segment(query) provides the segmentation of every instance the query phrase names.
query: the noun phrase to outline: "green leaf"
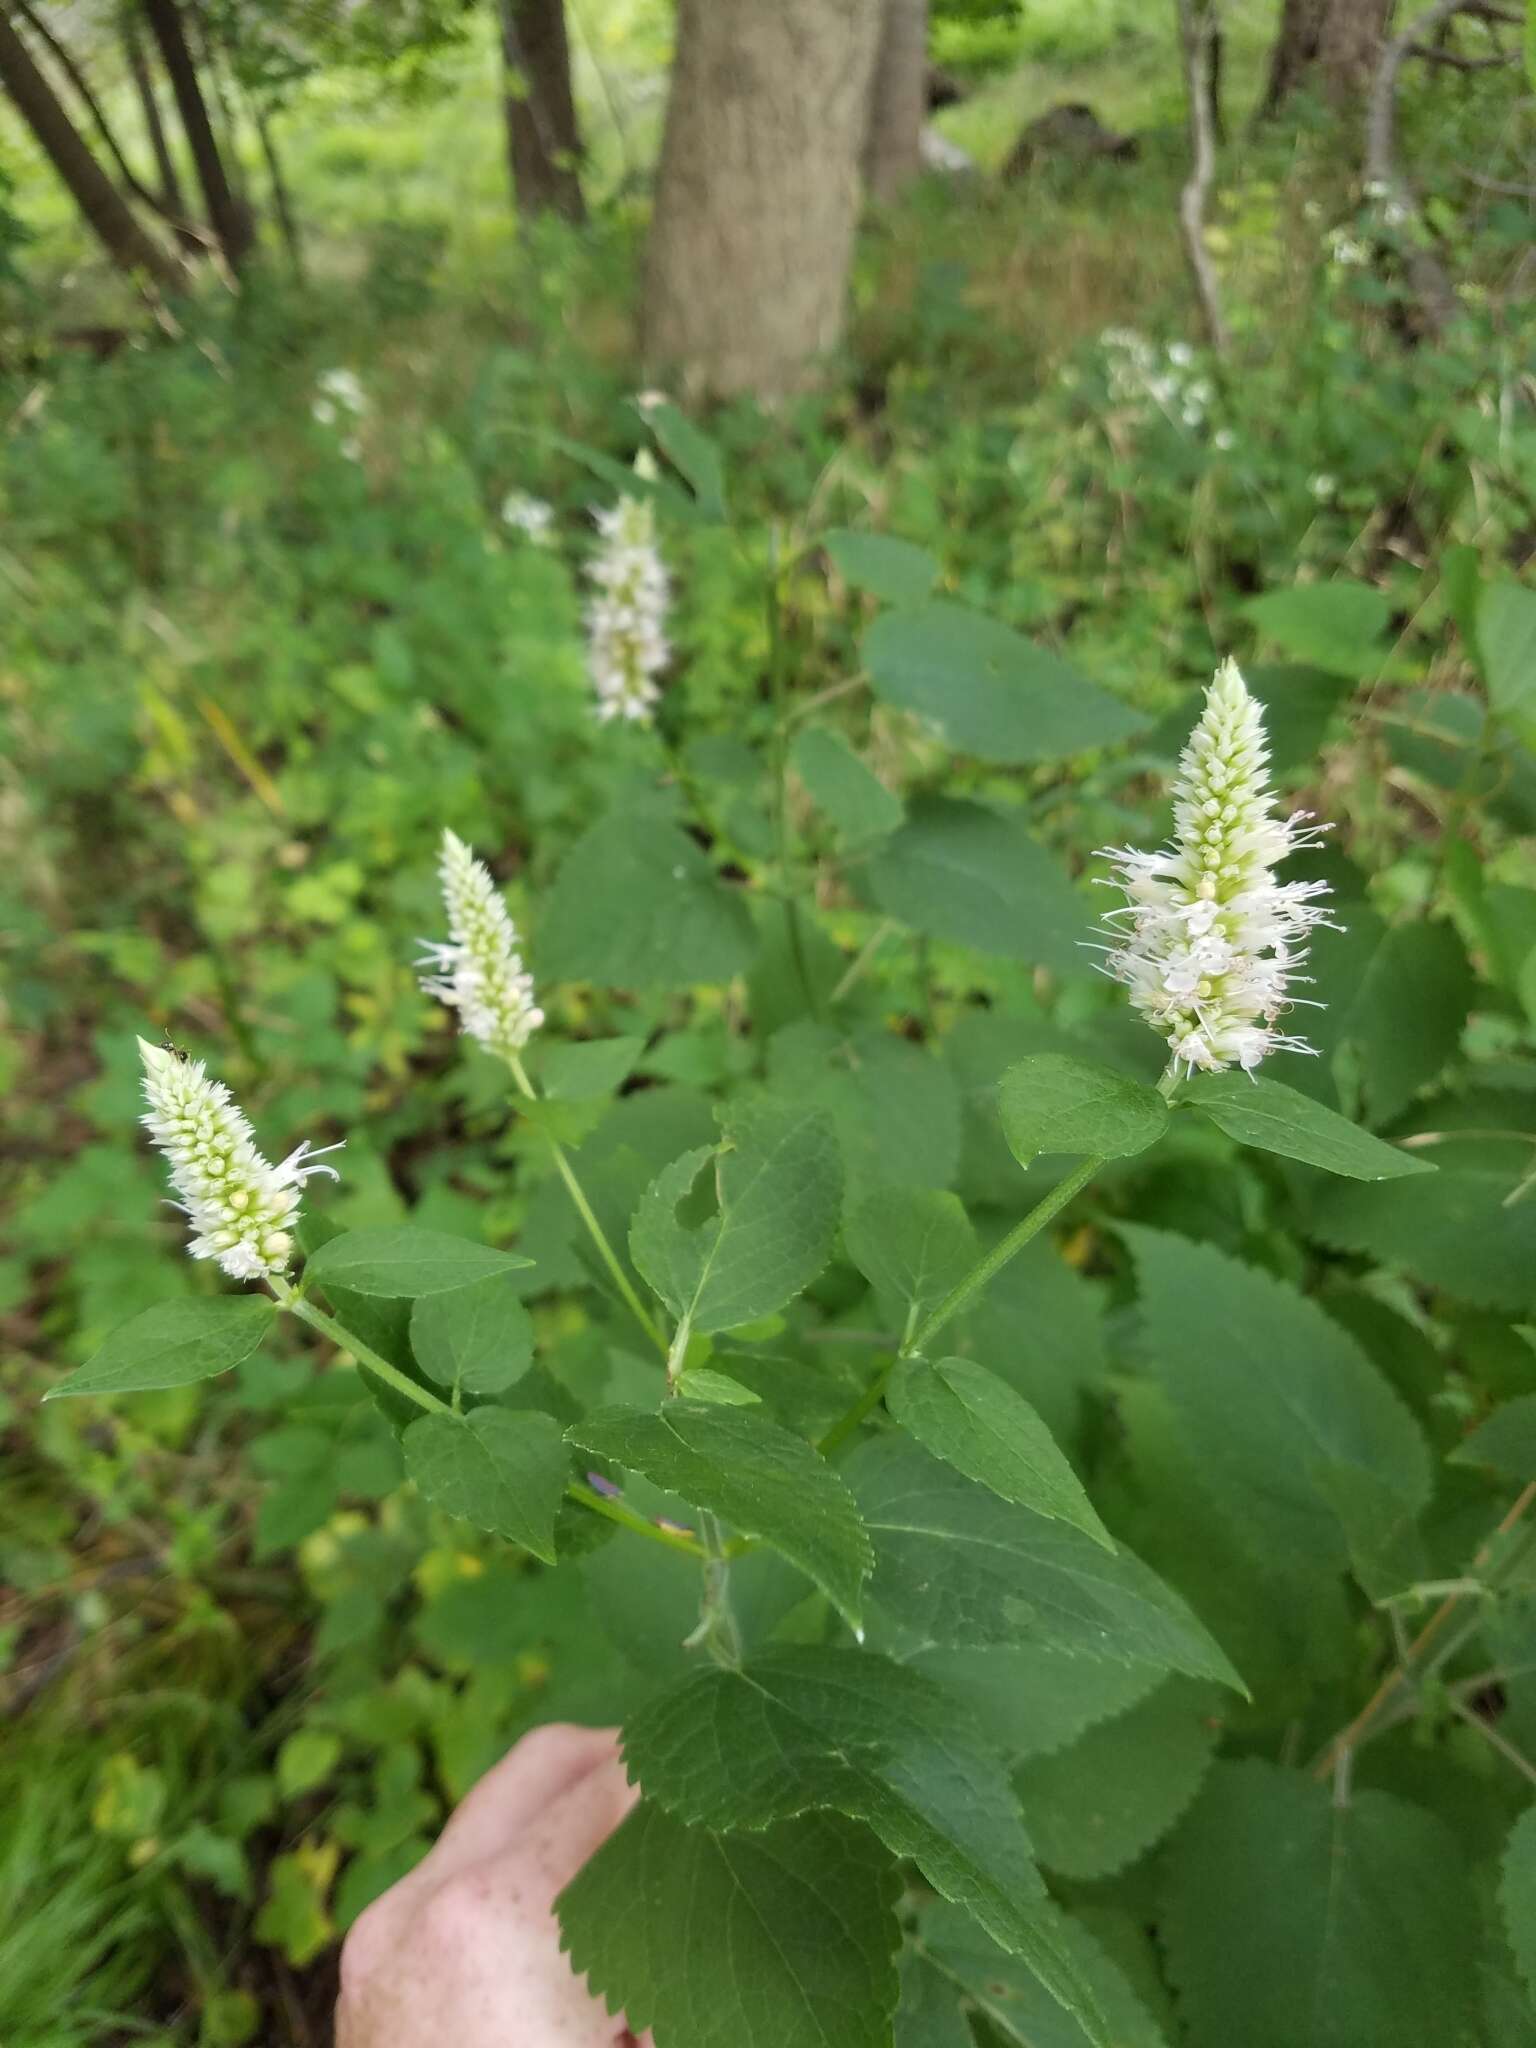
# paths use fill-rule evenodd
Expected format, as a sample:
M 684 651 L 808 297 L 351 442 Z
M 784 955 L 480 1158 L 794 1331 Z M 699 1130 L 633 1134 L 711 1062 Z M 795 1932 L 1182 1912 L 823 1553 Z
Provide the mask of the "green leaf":
M 847 1255 L 873 1286 L 884 1318 L 898 1332 L 919 1320 L 950 1292 L 979 1257 L 976 1237 L 963 1206 L 955 1195 L 935 1189 L 888 1187 L 875 1190 L 858 1205 L 843 1227 Z
M 1115 1547 L 1071 1466 L 1035 1409 L 1006 1383 L 975 1361 L 949 1357 L 933 1362 L 906 1357 L 898 1362 L 887 1389 L 886 1403 L 895 1420 L 931 1452 L 1004 1499 L 1073 1525 L 1107 1548 Z
M 1357 2048 L 1403 2048 L 1403 2043 L 1453 2043 L 1465 2039 L 1470 1969 L 1476 1945 L 1472 1895 L 1456 1839 L 1440 1819 L 1381 1791 L 1355 1789 L 1346 1803 L 1304 1774 L 1257 1759 L 1218 1765 L 1167 1853 L 1162 1933 L 1191 2048 Z
M 914 543 L 891 536 L 842 528 L 830 530 L 823 538 L 824 547 L 847 582 L 893 605 L 915 604 L 928 596 L 939 577 L 940 565 L 930 552 Z
M 1477 635 L 1490 702 L 1496 712 L 1523 717 L 1536 713 L 1536 592 L 1506 579 L 1488 585 L 1483 591 L 1477 611 Z
M 998 621 L 953 602 L 937 601 L 881 615 L 866 634 L 862 653 L 877 695 L 885 702 L 923 717 L 951 747 L 985 761 L 1013 765 L 1053 759 L 1116 743 L 1142 728 L 1145 721 L 1131 708 L 1087 680 L 1076 669 Z
M 1007 1142 L 1020 1164 L 1027 1167 L 1042 1153 L 1099 1154 L 1115 1157 L 1135 1155 L 1156 1142 L 1168 1125 L 1169 1109 L 1160 1093 L 1103 1066 L 1065 1055 L 1042 1052 L 1020 1061 L 1004 1073 L 998 1091 L 999 1112 Z
M 459 1289 L 480 1281 L 530 1267 L 529 1259 L 445 1233 L 411 1227 L 360 1229 L 327 1240 L 306 1263 L 305 1285 L 339 1287 L 364 1296 L 412 1299 Z
M 707 1333 L 751 1322 L 780 1308 L 814 1278 L 830 1256 L 842 1197 L 841 1160 L 830 1117 L 813 1106 L 792 1107 L 763 1098 L 741 1101 L 730 1111 L 720 1152 L 692 1151 L 663 1171 L 643 1196 L 630 1232 L 630 1250 L 636 1266 L 676 1316 L 688 1319 L 694 1332 Z M 710 1159 L 715 1161 L 716 1212 L 698 1223 L 680 1217 Z
M 964 1703 L 993 1744 L 1014 1760 L 1062 1750 L 1100 1722 L 1121 1714 L 1144 1698 L 1161 1682 L 1158 1670 L 1153 1666 L 1107 1664 L 1055 1646 L 1031 1644 L 974 1648 L 925 1649 L 911 1661 Z
M 147 1309 L 113 1332 L 89 1360 L 47 1391 L 46 1399 L 164 1389 L 194 1383 L 231 1369 L 257 1350 L 270 1327 L 277 1305 L 263 1295 L 227 1295 L 201 1299 L 176 1300 Z
M 585 980 L 612 987 L 647 988 L 726 982 L 749 966 L 756 946 L 751 917 L 740 896 L 726 888 L 697 844 L 668 819 L 644 808 L 629 808 L 601 820 L 580 839 L 562 863 L 541 915 L 539 966 L 548 981 Z
M 1536 1479 L 1536 1394 L 1526 1394 L 1501 1404 L 1450 1455 L 1450 1463 L 1487 1466 L 1524 1483 Z
M 1361 1090 L 1369 1120 L 1379 1125 L 1391 1121 L 1408 1105 L 1416 1091 L 1437 1077 L 1456 1052 L 1474 996 L 1475 984 L 1460 940 L 1450 924 L 1420 922 L 1380 930 L 1375 945 L 1353 964 L 1354 979 L 1346 986 L 1319 984 L 1329 1006 L 1316 1014 L 1308 1030 L 1325 1054 L 1336 1056 L 1338 1047 L 1351 1046 L 1360 1071 Z M 1347 949 L 1345 965 L 1368 939 L 1373 917 L 1365 911 L 1351 911 L 1349 941 L 1330 943 L 1335 968 L 1339 967 L 1341 944 Z
M 857 844 L 881 838 L 901 824 L 905 812 L 901 800 L 887 788 L 841 736 L 823 727 L 803 728 L 791 750 L 791 763 L 811 798 L 847 842 Z
M 838 1815 L 813 1814 L 755 1833 L 723 1835 L 685 1827 L 652 1803 L 641 1803 L 556 1901 L 571 1966 L 638 2032 L 651 2028 L 664 2048 L 888 2048 L 899 1986 L 893 1959 L 901 1938 L 895 1910 L 901 1884 L 887 1854 L 868 1831 Z
M 1512 1184 L 1507 1176 L 1492 1172 L 1443 1168 L 1434 1175 L 1379 1187 L 1336 1187 L 1324 1192 L 1310 1213 L 1309 1232 L 1325 1244 L 1370 1255 L 1466 1302 L 1518 1312 L 1536 1309 L 1536 1201 L 1504 1205 Z
M 665 454 L 691 487 L 699 513 L 710 522 L 723 522 L 727 517 L 724 471 L 717 444 L 674 405 L 664 400 L 639 406 L 642 419 Z
M 678 1381 L 679 1391 L 688 1398 L 709 1403 L 736 1406 L 760 1405 L 761 1397 L 747 1386 L 723 1373 L 702 1366 L 685 1369 Z
M 1325 1467 L 1352 1467 L 1390 1487 L 1412 1510 L 1424 1507 L 1431 1493 L 1431 1468 L 1426 1446 L 1413 1417 L 1349 1335 L 1314 1303 L 1269 1274 L 1200 1244 L 1138 1226 L 1121 1226 L 1137 1264 L 1144 1334 L 1159 1380 L 1169 1390 L 1208 1491 L 1247 1538 L 1257 1562 L 1341 1571 L 1349 1563 L 1346 1539 L 1318 1473 Z
M 1213 1691 L 1188 1680 L 1173 1679 L 1126 1712 L 1090 1730 L 1068 1749 L 1032 1758 L 1019 1767 L 1014 1780 L 1041 1862 L 1060 1875 L 1085 1882 L 1107 1877 L 1137 1860 L 1169 1831 L 1194 1798 L 1210 1764 L 1219 1731 Z
M 919 1951 L 909 1948 L 902 1955 L 900 1973 L 900 2000 L 895 2018 L 893 2048 L 974 2048 L 974 2038 L 962 2007 L 960 1989 Z
M 775 1033 L 768 1052 L 768 1081 L 774 1095 L 801 1108 L 820 1105 L 833 1119 L 847 1177 L 849 1198 L 857 1200 L 872 1187 L 913 1184 L 943 1186 L 953 1178 L 960 1151 L 960 1110 L 956 1087 L 947 1066 L 930 1051 L 882 1028 L 866 1029 L 845 1037 L 827 1025 L 802 1020 Z
M 1499 1897 L 1506 1934 L 1530 2000 L 1536 2006 L 1536 1807 L 1527 1807 L 1515 1822 L 1506 1843 L 1501 1862 Z
M 485 1406 L 461 1416 L 433 1414 L 409 1425 L 402 1438 L 407 1473 L 427 1500 L 479 1528 L 508 1538 L 547 1562 L 555 1562 L 554 1526 L 569 1477 L 569 1460 L 557 1424 L 541 1413 Z
M 438 1385 L 458 1389 L 462 1394 L 489 1395 L 502 1392 L 520 1380 L 532 1364 L 533 1336 L 531 1320 L 515 1290 L 516 1284 L 509 1274 L 497 1273 L 450 1291 L 423 1295 L 414 1302 L 409 1329 L 413 1353 L 422 1370 Z
M 1391 618 L 1391 602 L 1371 585 L 1334 582 L 1296 586 L 1270 592 L 1249 601 L 1243 608 L 1263 635 L 1300 661 L 1358 681 L 1381 666 L 1386 654 L 1381 642 Z
M 1339 1175 L 1363 1181 L 1381 1181 L 1434 1171 L 1432 1162 L 1388 1144 L 1319 1103 L 1271 1079 L 1231 1071 L 1193 1075 L 1180 1090 L 1180 1103 L 1193 1106 L 1236 1142 L 1294 1159 Z
M 280 1794 L 284 1800 L 292 1800 L 322 1784 L 330 1775 L 342 1755 L 342 1738 L 332 1731 L 315 1728 L 301 1728 L 283 1742 L 277 1754 L 276 1775 Z
M 1038 1642 L 1109 1661 L 1153 1664 L 1243 1687 L 1226 1658 L 1182 1600 L 1123 1546 L 1109 1553 L 1081 1531 L 1000 1499 L 899 1437 L 888 1436 L 863 1445 L 848 1462 L 847 1473 L 876 1549 L 876 1574 L 871 1586 L 871 1603 L 923 1642 L 958 1646 Z
M 1041 1914 L 1053 1920 L 1063 1950 L 1092 1989 L 1107 2030 L 1101 2035 L 1090 2035 L 1079 2021 L 1044 1996 L 1040 1986 L 951 1905 L 930 1905 L 920 1916 L 918 1931 L 922 1957 L 976 2008 L 993 2030 L 988 2037 L 1010 2048 L 1088 2048 L 1097 2039 L 1118 2048 L 1165 2048 L 1164 2039 L 1119 1968 L 1078 1921 L 1052 1905 Z
M 705 1669 L 646 1706 L 624 1726 L 625 1758 L 645 1793 L 687 1823 L 727 1829 L 757 1828 L 827 1806 L 867 1823 L 895 1855 L 913 1860 L 936 1891 L 972 1911 L 1000 1946 L 1023 1956 L 1061 2002 L 1093 2009 L 1090 1995 L 1039 1928 L 1037 1910 L 1044 1895 L 1005 1769 L 953 1700 L 927 1678 L 884 1657 L 848 1649 L 807 1648 L 773 1651 L 736 1670 Z
M 909 820 L 873 858 L 868 869 L 870 890 L 879 909 L 928 936 L 1069 973 L 1086 971 L 1081 941 L 1091 922 L 1091 911 L 1056 859 L 1031 837 L 1019 816 L 952 798 L 930 797 L 913 806 Z
M 672 1399 L 660 1413 L 614 1407 L 596 1411 L 568 1429 L 567 1439 L 595 1456 L 610 1459 L 775 1548 L 819 1585 L 855 1628 L 859 1625 L 863 1583 L 874 1558 L 854 1501 L 838 1474 L 805 1442 L 752 1410 Z
M 645 1040 L 638 1036 L 621 1036 L 613 1038 L 545 1044 L 539 1057 L 538 1078 L 546 1098 L 556 1101 L 587 1102 L 611 1096 L 628 1076 L 645 1049 Z

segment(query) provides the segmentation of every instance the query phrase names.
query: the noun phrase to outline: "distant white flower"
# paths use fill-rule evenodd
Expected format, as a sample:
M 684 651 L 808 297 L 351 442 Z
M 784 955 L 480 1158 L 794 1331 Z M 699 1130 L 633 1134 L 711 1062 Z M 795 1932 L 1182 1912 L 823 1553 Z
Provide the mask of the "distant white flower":
M 623 496 L 612 508 L 595 512 L 601 543 L 585 570 L 596 591 L 586 610 L 589 670 L 597 697 L 597 717 L 603 722 L 619 719 L 648 724 L 661 692 L 657 679 L 671 657 L 664 629 L 670 598 L 669 578 L 656 546 L 654 512 L 650 501 Z
M 1320 502 L 1325 502 L 1336 496 L 1337 480 L 1329 474 L 1320 472 L 1313 475 L 1309 480 L 1309 491 Z
M 1314 900 L 1328 892 L 1325 882 L 1276 882 L 1273 867 L 1319 837 L 1300 812 L 1282 820 L 1275 815 L 1262 713 L 1230 659 L 1217 670 L 1204 710 L 1180 759 L 1175 788 L 1175 844 L 1162 850 L 1104 849 L 1129 900 L 1106 918 L 1106 971 L 1129 988 L 1132 1003 L 1168 1042 L 1176 1066 L 1213 1071 L 1236 1064 L 1249 1071 L 1274 1050 L 1314 1050 L 1276 1027 L 1296 1001 L 1287 988 L 1306 958 L 1305 933 L 1328 918 Z
M 643 412 L 647 412 L 670 403 L 667 393 L 659 389 L 650 388 L 635 394 L 634 403 Z
M 501 518 L 505 524 L 519 531 L 536 544 L 542 544 L 551 537 L 555 512 L 550 504 L 525 492 L 514 490 L 507 495 L 501 506 Z
M 1332 263 L 1344 267 L 1355 267 L 1367 265 L 1370 260 L 1370 250 L 1367 244 L 1352 236 L 1342 229 L 1335 229 L 1329 238 L 1329 251 Z
M 274 1168 L 257 1150 L 251 1126 L 224 1084 L 209 1079 L 204 1065 L 139 1039 L 145 1075 L 144 1090 L 150 1109 L 143 1122 L 169 1164 L 171 1181 L 195 1233 L 188 1250 L 198 1259 L 213 1258 L 232 1279 L 251 1280 L 285 1272 L 294 1251 L 292 1231 L 305 1181 L 316 1172 L 336 1176 L 333 1168 L 319 1164 L 307 1141 Z
M 1203 424 L 1214 393 L 1210 379 L 1195 372 L 1195 350 L 1186 342 L 1174 342 L 1162 348 L 1133 330 L 1110 327 L 1102 332 L 1098 340 L 1105 355 L 1108 389 L 1116 403 L 1142 408 L 1148 400 L 1171 419 L 1193 429 Z
M 335 425 L 346 415 L 353 419 L 361 418 L 367 411 L 367 400 L 358 377 L 351 369 L 340 368 L 323 371 L 316 380 L 317 396 L 310 407 L 313 418 L 322 425 Z
M 533 982 L 522 961 L 515 927 L 487 866 L 453 832 L 444 830 L 439 870 L 450 936 L 447 942 L 420 941 L 427 951 L 417 965 L 434 970 L 420 980 L 423 990 L 459 1012 L 460 1029 L 497 1057 L 513 1060 L 545 1018 L 535 1002 Z
M 1212 446 L 1221 453 L 1230 452 L 1235 446 L 1235 435 L 1230 428 L 1221 428 L 1212 436 Z

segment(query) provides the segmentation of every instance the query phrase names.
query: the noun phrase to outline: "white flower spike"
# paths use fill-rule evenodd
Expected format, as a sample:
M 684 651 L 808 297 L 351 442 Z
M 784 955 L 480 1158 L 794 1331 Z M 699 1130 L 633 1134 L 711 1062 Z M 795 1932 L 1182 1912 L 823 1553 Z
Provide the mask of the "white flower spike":
M 597 593 L 586 608 L 589 670 L 597 697 L 596 713 L 603 724 L 616 719 L 649 724 L 661 692 L 657 679 L 671 657 L 664 630 L 670 599 L 669 579 L 656 544 L 654 511 L 651 501 L 622 496 L 612 508 L 594 513 L 602 543 L 585 570 Z
M 1206 693 L 1205 708 L 1181 757 L 1175 788 L 1175 844 L 1163 850 L 1105 849 L 1129 901 L 1107 917 L 1106 971 L 1129 988 L 1132 1004 L 1168 1041 L 1176 1069 L 1216 1071 L 1235 1064 L 1250 1072 L 1274 1050 L 1311 1052 L 1315 1049 L 1276 1027 L 1296 1001 L 1287 988 L 1306 959 L 1305 933 L 1330 921 L 1315 899 L 1328 893 L 1325 882 L 1276 882 L 1274 865 L 1320 837 L 1301 812 L 1284 819 L 1275 816 L 1261 706 L 1252 698 L 1235 663 L 1227 660 Z
M 337 1177 L 333 1168 L 319 1164 L 307 1141 L 274 1168 L 256 1149 L 253 1129 L 224 1084 L 210 1079 L 203 1064 L 139 1039 L 149 1112 L 142 1121 L 169 1163 L 171 1182 L 196 1234 L 188 1247 L 193 1257 L 214 1260 L 233 1279 L 256 1280 L 285 1273 L 293 1253 L 293 1229 L 305 1181 L 316 1172 Z
M 460 1029 L 496 1056 L 512 1062 L 545 1018 L 535 1003 L 532 977 L 523 967 L 516 930 L 490 872 L 458 836 L 445 829 L 439 869 L 450 935 L 448 942 L 421 942 L 427 949 L 419 965 L 434 970 L 421 980 L 422 989 L 459 1012 Z

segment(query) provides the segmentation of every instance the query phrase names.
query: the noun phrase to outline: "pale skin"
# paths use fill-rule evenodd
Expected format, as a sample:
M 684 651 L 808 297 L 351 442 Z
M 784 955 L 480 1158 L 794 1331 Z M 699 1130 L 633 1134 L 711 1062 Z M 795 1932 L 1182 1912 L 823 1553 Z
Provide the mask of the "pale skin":
M 552 1901 L 629 1812 L 638 1795 L 626 1781 L 614 1732 L 553 1723 L 527 1735 L 466 1795 L 424 1861 L 365 1910 L 348 1933 L 341 1955 L 341 1993 L 336 2015 L 336 2048 L 510 2048 L 653 2048 L 648 2035 L 639 2040 L 592 1995 L 561 1952 Z

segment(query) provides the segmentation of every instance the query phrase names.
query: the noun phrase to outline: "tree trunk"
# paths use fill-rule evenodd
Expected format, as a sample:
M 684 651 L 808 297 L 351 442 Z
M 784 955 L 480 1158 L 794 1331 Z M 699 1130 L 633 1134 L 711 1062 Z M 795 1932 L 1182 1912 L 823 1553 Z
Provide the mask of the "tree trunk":
M 1318 65 L 1323 88 L 1331 102 L 1342 110 L 1356 109 L 1366 96 L 1381 60 L 1394 0 L 1329 0 L 1322 22 L 1318 53 Z
M 550 211 L 576 223 L 586 219 L 579 175 L 582 148 L 573 99 L 564 0 L 497 0 L 506 80 L 504 103 L 508 153 L 515 203 L 519 212 L 530 217 Z
M 178 0 L 142 0 L 143 9 L 169 77 L 202 192 L 210 224 L 230 271 L 237 272 L 252 244 L 251 218 L 232 190 L 216 141 L 183 26 Z
M 1284 0 L 1280 25 L 1273 45 L 1265 94 L 1258 111 L 1261 119 L 1275 114 L 1294 91 L 1316 74 L 1317 81 L 1334 103 L 1344 109 L 1358 104 L 1368 89 L 1382 51 L 1385 34 L 1393 9 L 1393 0 Z
M 927 110 L 927 0 L 884 0 L 870 95 L 868 124 L 864 152 L 864 176 L 869 195 L 882 204 L 895 200 L 921 169 L 921 133 Z
M 139 102 L 142 118 L 154 161 L 162 205 L 171 214 L 184 218 L 187 211 L 176 166 L 170 150 L 158 99 L 136 19 L 130 13 L 123 16 L 122 31 L 125 56 Z
M 15 31 L 6 8 L 0 6 L 0 82 L 112 261 L 127 272 L 142 271 L 167 290 L 174 290 L 186 282 L 177 264 L 144 230 L 120 193 L 99 165 Z
M 676 50 L 647 262 L 644 337 L 647 356 L 658 369 L 677 369 L 690 390 L 772 397 L 806 384 L 817 360 L 841 340 L 858 199 L 859 170 L 880 12 L 877 0 L 679 0 Z

